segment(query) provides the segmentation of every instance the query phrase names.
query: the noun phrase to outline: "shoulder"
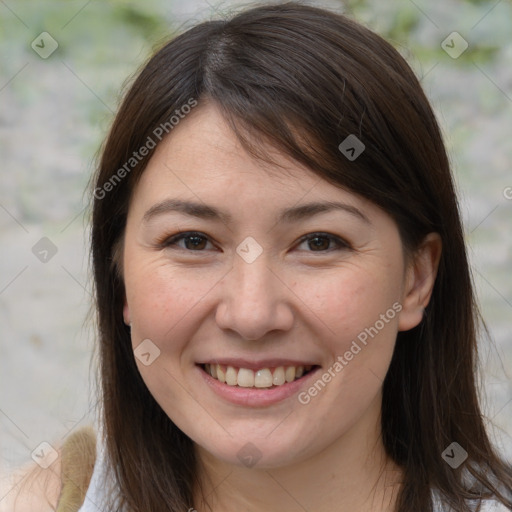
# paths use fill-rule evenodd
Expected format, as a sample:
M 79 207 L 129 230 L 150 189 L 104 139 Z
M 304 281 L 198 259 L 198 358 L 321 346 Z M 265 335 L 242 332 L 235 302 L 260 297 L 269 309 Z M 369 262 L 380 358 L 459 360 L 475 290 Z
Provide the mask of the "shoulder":
M 48 467 L 44 469 L 34 463 L 2 478 L 0 484 L 0 512 L 39 512 L 62 511 L 71 512 L 78 511 L 84 499 L 93 470 L 96 457 L 96 436 L 92 427 L 86 427 L 78 430 L 67 437 L 62 446 L 57 448 L 58 458 Z
M 56 505 L 60 494 L 61 482 L 60 474 L 61 470 L 60 459 L 60 450 L 58 450 L 59 458 L 51 466 L 44 470 L 34 463 L 28 464 L 7 475 L 2 475 L 0 483 L 0 512 L 43 512 L 55 510 Z

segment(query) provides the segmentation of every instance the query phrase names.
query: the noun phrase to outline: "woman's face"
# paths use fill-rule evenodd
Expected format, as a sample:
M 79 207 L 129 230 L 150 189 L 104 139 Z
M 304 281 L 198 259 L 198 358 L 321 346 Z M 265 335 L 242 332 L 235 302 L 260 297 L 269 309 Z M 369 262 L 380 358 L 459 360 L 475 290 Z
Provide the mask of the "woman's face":
M 422 317 L 408 305 L 413 272 L 406 269 L 401 241 L 395 222 L 374 204 L 326 182 L 313 173 L 268 149 L 285 170 L 254 159 L 243 150 L 214 105 L 201 105 L 177 125 L 157 149 L 133 194 L 127 222 L 123 259 L 126 293 L 125 320 L 130 322 L 136 362 L 147 387 L 171 420 L 204 450 L 228 463 L 274 467 L 299 461 L 321 452 L 350 432 L 373 428 L 378 422 L 383 381 L 390 362 L 398 330 L 411 328 Z

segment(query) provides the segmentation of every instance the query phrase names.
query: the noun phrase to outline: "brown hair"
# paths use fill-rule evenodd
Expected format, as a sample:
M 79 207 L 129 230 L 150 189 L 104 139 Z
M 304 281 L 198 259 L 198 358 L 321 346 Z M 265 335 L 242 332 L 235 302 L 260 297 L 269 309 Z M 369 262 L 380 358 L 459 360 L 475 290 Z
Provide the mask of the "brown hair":
M 145 386 L 136 366 L 128 328 L 123 322 L 124 287 L 118 262 L 131 194 L 154 151 L 128 169 L 125 164 L 174 113 L 191 100 L 209 99 L 217 105 L 245 147 L 257 157 L 266 158 L 255 141 L 265 141 L 306 166 L 322 178 L 371 200 L 395 218 L 405 247 L 412 252 L 428 232 L 438 232 L 442 238 L 443 250 L 431 301 L 420 327 L 398 334 L 393 358 L 383 386 L 382 433 L 386 453 L 405 471 L 396 511 L 433 511 L 431 491 L 436 488 L 444 503 L 459 511 L 469 511 L 481 497 L 496 495 L 504 504 L 511 506 L 512 471 L 491 447 L 479 406 L 476 382 L 478 312 L 475 303 L 458 208 L 447 156 L 435 117 L 416 77 L 397 51 L 382 38 L 344 16 L 293 2 L 249 9 L 228 20 L 203 22 L 170 41 L 148 61 L 126 94 L 104 146 L 95 185 L 92 236 L 92 250 L 99 325 L 103 415 L 116 509 L 146 512 L 187 510 L 192 504 L 197 467 L 192 441 L 172 423 Z M 440 455 L 454 440 L 468 452 L 468 460 L 457 469 L 452 469 Z M 337 146 L 352 133 L 367 147 L 356 160 L 349 162 Z M 124 166 L 122 178 L 113 183 L 111 178 Z

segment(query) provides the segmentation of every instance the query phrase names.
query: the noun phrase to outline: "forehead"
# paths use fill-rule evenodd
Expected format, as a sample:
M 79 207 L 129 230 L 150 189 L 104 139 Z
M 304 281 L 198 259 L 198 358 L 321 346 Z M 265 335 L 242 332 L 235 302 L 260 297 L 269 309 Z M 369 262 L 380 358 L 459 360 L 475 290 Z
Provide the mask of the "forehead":
M 148 205 L 167 196 L 187 197 L 206 202 L 213 200 L 242 200 L 248 205 L 264 202 L 268 207 L 295 203 L 303 198 L 311 200 L 330 200 L 343 199 L 351 203 L 357 198 L 354 194 L 328 182 L 313 172 L 269 145 L 258 146 L 273 163 L 255 157 L 247 152 L 214 104 L 203 103 L 186 116 L 158 146 L 134 192 L 134 201 Z
M 260 186 L 269 187 L 281 187 L 285 184 L 288 189 L 307 190 L 320 180 L 317 175 L 280 153 L 269 145 L 263 145 L 265 155 L 271 159 L 272 163 L 254 157 L 244 148 L 219 111 L 211 102 L 198 107 L 179 123 L 159 145 L 143 175 L 143 180 L 181 186 L 193 183 L 213 190 L 219 187 L 225 187 L 245 189 Z

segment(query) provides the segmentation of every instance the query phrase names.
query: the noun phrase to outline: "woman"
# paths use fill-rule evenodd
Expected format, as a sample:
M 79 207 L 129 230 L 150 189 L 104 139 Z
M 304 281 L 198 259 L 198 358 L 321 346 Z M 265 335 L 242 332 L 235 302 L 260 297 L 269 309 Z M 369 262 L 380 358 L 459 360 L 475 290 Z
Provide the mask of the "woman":
M 415 76 L 399 54 L 380 37 L 341 15 L 293 3 L 250 9 L 227 21 L 204 22 L 172 40 L 151 58 L 126 94 L 104 147 L 94 189 L 92 248 L 99 326 L 103 415 L 99 457 L 81 510 L 166 511 L 190 510 L 440 511 L 506 510 L 512 506 L 512 471 L 491 446 L 484 427 L 475 384 L 477 313 L 450 169 L 436 120 Z

